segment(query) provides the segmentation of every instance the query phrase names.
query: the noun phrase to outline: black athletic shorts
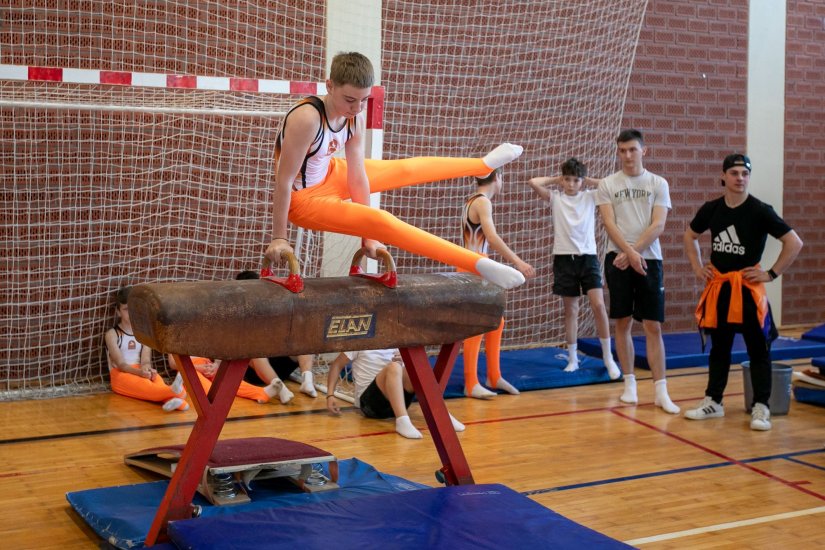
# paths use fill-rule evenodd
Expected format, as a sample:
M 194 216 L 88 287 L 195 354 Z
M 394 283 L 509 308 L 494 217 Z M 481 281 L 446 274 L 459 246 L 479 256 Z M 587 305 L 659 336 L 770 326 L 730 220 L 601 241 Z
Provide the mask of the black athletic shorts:
M 560 296 L 577 297 L 582 295 L 595 288 L 602 288 L 601 268 L 596 255 L 553 255 L 553 272 L 554 276 L 553 293 Z
M 395 417 L 389 401 L 378 386 L 376 380 L 373 380 L 371 384 L 367 387 L 361 395 L 359 400 L 362 413 L 369 418 L 382 419 Z M 415 394 L 405 391 L 404 392 L 405 408 L 409 407 Z
M 630 267 L 624 270 L 617 269 L 613 264 L 617 252 L 609 252 L 605 258 L 605 276 L 610 297 L 609 317 L 615 319 L 625 318 L 631 316 L 638 321 L 648 320 L 664 322 L 665 298 L 663 278 L 663 268 L 661 260 L 645 259 L 647 266 L 647 275 L 641 275 Z

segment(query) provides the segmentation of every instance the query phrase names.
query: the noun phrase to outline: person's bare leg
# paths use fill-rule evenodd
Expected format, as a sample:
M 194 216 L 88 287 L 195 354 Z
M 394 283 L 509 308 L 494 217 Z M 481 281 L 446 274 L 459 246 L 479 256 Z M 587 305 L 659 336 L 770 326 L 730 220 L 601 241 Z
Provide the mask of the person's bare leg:
M 611 346 L 611 341 L 609 329 L 609 321 L 604 301 L 603 290 L 600 288 L 595 288 L 588 291 L 587 295 L 592 309 L 602 350 L 603 360 L 610 379 L 615 380 L 621 376 L 621 372 L 613 358 Z
M 579 296 L 563 296 L 564 316 L 564 320 L 568 353 L 568 362 L 563 372 L 575 372 L 579 367 L 577 352 L 578 322 L 579 308 Z
M 378 387 L 390 403 L 396 420 L 396 431 L 404 437 L 412 439 L 421 439 L 423 436 L 412 424 L 407 412 L 406 405 L 404 398 L 404 384 L 403 382 L 404 370 L 400 363 L 394 361 L 386 365 L 378 374 L 375 380 Z

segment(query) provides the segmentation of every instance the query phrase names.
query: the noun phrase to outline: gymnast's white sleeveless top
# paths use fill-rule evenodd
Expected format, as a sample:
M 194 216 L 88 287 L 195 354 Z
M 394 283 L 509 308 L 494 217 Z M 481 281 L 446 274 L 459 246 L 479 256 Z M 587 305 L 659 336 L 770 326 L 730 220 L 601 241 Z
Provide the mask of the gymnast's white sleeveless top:
M 140 364 L 140 356 L 142 348 L 142 344 L 138 342 L 133 334 L 126 333 L 118 326 L 113 327 L 117 335 L 117 344 L 127 364 L 132 365 Z
M 297 103 L 287 114 L 276 139 L 275 158 L 277 163 L 280 157 L 283 134 L 290 114 L 297 108 L 307 104 L 311 105 L 319 112 L 321 119 L 318 131 L 306 154 L 300 170 L 293 184 L 293 190 L 299 190 L 313 186 L 323 182 L 327 175 L 331 158 L 337 152 L 343 150 L 345 144 L 351 138 L 355 131 L 356 117 L 346 119 L 345 124 L 339 129 L 332 128 L 327 117 L 323 101 L 318 96 L 310 96 Z
M 478 193 L 468 199 L 463 208 L 462 221 L 462 242 L 464 247 L 472 251 L 487 256 L 488 242 L 481 226 L 481 224 L 477 224 L 470 221 L 469 216 L 469 210 L 471 205 L 475 200 L 484 194 Z

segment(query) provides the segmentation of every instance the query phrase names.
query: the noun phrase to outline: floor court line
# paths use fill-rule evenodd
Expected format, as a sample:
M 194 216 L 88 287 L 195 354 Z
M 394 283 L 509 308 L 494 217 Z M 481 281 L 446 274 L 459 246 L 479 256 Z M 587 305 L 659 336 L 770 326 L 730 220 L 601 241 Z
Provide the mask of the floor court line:
M 532 490 L 521 492 L 527 496 L 598 486 L 628 481 L 672 475 L 738 465 L 732 461 L 725 461 L 711 464 L 684 467 L 619 477 L 596 480 L 549 488 Z M 744 459 L 738 462 L 747 463 L 786 459 L 805 465 L 811 465 L 802 461 L 795 461 L 792 457 L 818 453 L 825 453 L 825 449 L 811 449 L 782 454 Z
M 724 523 L 686 530 L 623 541 L 626 544 L 633 546 L 638 546 L 646 544 L 671 540 L 702 534 L 738 528 L 746 526 L 754 525 L 818 514 L 825 513 L 825 506 L 821 506 L 804 510 L 783 513 L 744 520 Z
M 793 482 L 772 474 L 764 470 L 752 466 L 746 462 L 733 458 L 695 442 L 667 431 L 635 418 L 628 416 L 617 410 L 613 410 L 612 412 L 633 422 L 672 438 L 685 444 L 722 459 L 736 465 L 800 491 L 820 500 L 825 501 L 825 495 L 812 491 Z

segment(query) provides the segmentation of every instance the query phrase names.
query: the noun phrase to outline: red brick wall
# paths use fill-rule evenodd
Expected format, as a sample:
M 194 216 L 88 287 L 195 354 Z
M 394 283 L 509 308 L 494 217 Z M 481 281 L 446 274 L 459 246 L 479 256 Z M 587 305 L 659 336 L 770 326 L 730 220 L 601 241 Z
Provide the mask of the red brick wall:
M 747 2 L 726 0 L 694 2 L 659 0 L 650 2 L 641 33 L 627 97 L 623 127 L 634 126 L 644 130 L 648 144 L 647 168 L 666 177 L 671 185 L 673 207 L 663 239 L 666 269 L 667 305 L 666 331 L 693 329 L 691 314 L 699 290 L 682 250 L 681 237 L 694 212 L 702 202 L 718 195 L 717 176 L 723 155 L 746 147 L 747 29 Z M 787 3 L 785 181 L 783 216 L 806 243 L 798 261 L 783 278 L 783 325 L 813 324 L 825 321 L 825 293 L 820 291 L 825 275 L 825 205 L 825 102 L 825 49 L 822 38 L 825 27 L 825 4 L 812 0 L 792 0 Z
M 822 290 L 825 278 L 825 180 L 825 54 L 825 4 L 821 0 L 788 0 L 786 52 L 785 169 L 784 217 L 800 235 L 805 245 L 799 257 L 787 274 L 783 276 L 783 323 L 788 324 L 808 324 L 825 322 L 825 294 Z

